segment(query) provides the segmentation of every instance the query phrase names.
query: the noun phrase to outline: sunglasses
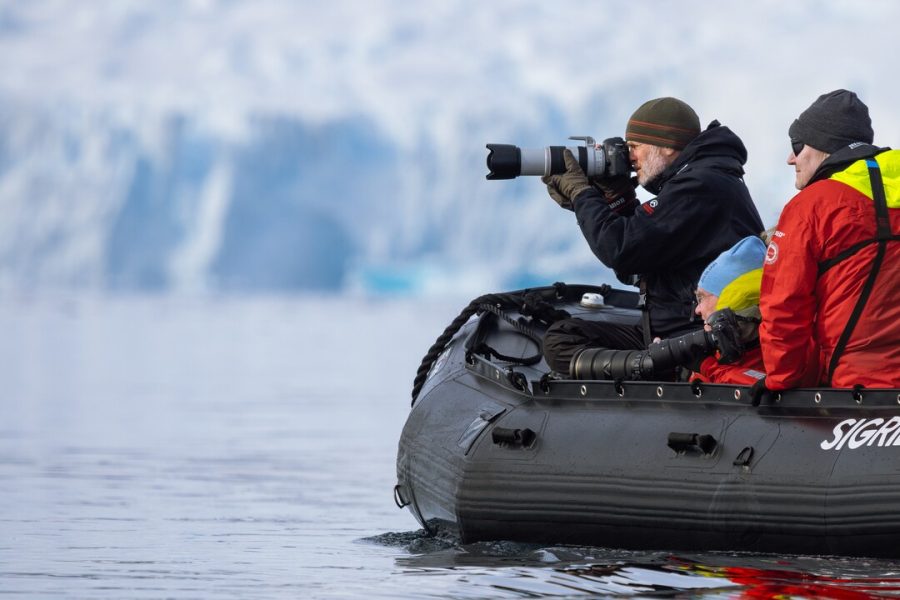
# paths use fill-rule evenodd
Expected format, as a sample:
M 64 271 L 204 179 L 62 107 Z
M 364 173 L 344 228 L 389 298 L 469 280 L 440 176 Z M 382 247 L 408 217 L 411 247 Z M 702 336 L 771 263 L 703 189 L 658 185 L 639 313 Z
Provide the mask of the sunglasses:
M 794 156 L 798 156 L 802 151 L 805 146 L 803 142 L 797 140 L 791 139 L 791 146 Z

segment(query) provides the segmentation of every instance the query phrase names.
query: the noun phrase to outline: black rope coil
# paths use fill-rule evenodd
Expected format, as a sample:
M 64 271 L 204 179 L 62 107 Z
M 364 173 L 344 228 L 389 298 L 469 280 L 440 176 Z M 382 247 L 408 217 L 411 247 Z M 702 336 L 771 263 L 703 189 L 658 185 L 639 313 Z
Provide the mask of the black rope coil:
M 532 321 L 548 325 L 556 321 L 570 316 L 568 312 L 555 307 L 553 303 L 578 300 L 585 292 L 598 292 L 604 295 L 614 291 L 610 286 L 570 285 L 559 282 L 547 287 L 510 292 L 485 294 L 471 301 L 447 327 L 432 345 L 421 361 L 414 379 L 411 397 L 414 405 L 433 365 L 455 335 L 470 318 L 477 313 L 490 312 L 504 319 L 520 332 L 533 338 L 540 344 L 540 340 L 529 326 L 504 314 L 504 310 L 514 309 L 524 316 L 530 317 Z
M 436 360 L 444 350 L 449 342 L 459 330 L 478 310 L 482 298 L 475 299 L 465 308 L 461 312 L 445 329 L 429 349 L 423 358 L 421 363 L 417 371 L 413 384 L 412 395 L 412 403 L 414 404 L 422 387 L 427 379 L 428 373 Z

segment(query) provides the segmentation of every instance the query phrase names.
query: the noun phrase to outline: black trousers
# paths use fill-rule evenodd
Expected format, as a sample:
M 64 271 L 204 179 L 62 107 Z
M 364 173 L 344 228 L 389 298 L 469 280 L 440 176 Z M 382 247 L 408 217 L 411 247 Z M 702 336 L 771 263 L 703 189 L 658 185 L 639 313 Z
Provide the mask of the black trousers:
M 645 349 L 642 326 L 636 325 L 626 325 L 608 322 L 600 322 L 574 318 L 560 320 L 550 326 L 543 339 L 543 354 L 551 369 L 564 376 L 569 375 L 569 367 L 571 359 L 582 347 L 599 347 L 624 350 L 638 350 Z

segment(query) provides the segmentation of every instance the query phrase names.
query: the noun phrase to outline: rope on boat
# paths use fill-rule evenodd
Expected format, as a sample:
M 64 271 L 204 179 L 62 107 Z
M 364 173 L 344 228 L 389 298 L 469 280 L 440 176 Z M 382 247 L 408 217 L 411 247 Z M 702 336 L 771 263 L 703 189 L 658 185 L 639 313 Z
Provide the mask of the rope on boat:
M 424 384 L 433 365 L 455 335 L 470 318 L 477 313 L 491 312 L 509 323 L 518 331 L 536 341 L 540 350 L 541 340 L 534 330 L 521 320 L 512 319 L 504 310 L 514 309 L 535 321 L 548 324 L 570 316 L 565 310 L 555 308 L 552 303 L 577 299 L 587 292 L 598 292 L 605 295 L 611 291 L 610 286 L 568 285 L 564 283 L 556 283 L 552 286 L 501 293 L 485 294 L 471 301 L 447 327 L 432 345 L 423 358 L 415 376 L 411 396 L 414 404 Z M 522 364 L 533 364 L 541 359 L 540 354 L 526 359 L 513 359 L 494 353 L 495 356 L 509 362 L 527 360 L 532 362 Z

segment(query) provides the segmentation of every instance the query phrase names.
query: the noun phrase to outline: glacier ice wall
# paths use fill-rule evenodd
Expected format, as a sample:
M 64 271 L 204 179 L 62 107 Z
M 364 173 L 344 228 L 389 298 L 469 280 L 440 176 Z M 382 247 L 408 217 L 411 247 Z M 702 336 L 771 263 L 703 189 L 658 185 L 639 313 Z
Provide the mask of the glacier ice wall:
M 897 21 L 900 7 L 888 0 L 872 1 L 863 12 L 851 1 L 726 3 L 704 0 L 690 3 L 499 0 L 488 4 L 465 1 L 407 3 L 393 0 L 306 2 L 208 0 L 141 2 L 102 0 L 83 4 L 37 0 L 0 6 L 0 260 L 0 289 L 84 289 L 134 291 L 339 291 L 472 294 L 562 280 L 613 281 L 610 273 L 589 253 L 570 214 L 549 202 L 537 178 L 485 182 L 485 142 L 506 142 L 531 147 L 563 143 L 568 135 L 619 136 L 630 112 L 643 100 L 664 94 L 686 98 L 706 122 L 718 118 L 742 136 L 750 152 L 747 180 L 768 226 L 792 193 L 786 125 L 820 93 L 840 86 L 855 89 L 870 105 L 879 143 L 890 145 L 900 131 L 891 71 L 894 41 L 882 23 Z M 835 41 L 866 39 L 866 61 Z

